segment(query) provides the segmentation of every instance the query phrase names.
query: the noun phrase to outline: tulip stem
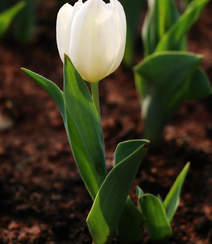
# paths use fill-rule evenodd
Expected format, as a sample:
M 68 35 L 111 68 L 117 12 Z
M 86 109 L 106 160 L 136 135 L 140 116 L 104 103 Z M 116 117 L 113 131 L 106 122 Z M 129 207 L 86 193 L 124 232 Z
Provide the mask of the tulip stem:
M 95 105 L 97 111 L 100 117 L 100 110 L 99 99 L 98 84 L 100 82 L 94 82 L 96 83 L 90 82 L 92 95 L 93 101 Z

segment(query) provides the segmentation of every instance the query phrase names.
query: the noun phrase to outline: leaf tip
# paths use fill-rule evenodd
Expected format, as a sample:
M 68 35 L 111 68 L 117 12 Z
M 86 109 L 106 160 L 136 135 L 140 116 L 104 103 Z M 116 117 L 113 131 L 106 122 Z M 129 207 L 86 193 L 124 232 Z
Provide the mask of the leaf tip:
M 144 193 L 142 189 L 138 186 L 136 188 L 136 192 L 138 200 L 144 195 Z
M 68 60 L 70 60 L 68 55 L 65 53 L 64 54 L 64 65 L 66 66 L 68 62 Z
M 149 148 L 150 144 L 151 144 L 150 141 L 146 140 L 148 141 L 144 144 L 144 148 Z
M 191 164 L 191 162 L 189 160 L 185 166 L 185 168 L 189 169 L 189 168 Z
M 25 73 L 27 74 L 27 69 L 22 67 L 20 69 Z

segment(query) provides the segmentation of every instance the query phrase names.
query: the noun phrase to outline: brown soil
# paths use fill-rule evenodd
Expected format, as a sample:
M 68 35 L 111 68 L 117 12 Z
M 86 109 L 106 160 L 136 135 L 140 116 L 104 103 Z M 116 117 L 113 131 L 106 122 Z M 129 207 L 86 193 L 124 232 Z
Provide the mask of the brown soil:
M 59 112 L 49 95 L 23 73 L 19 67 L 26 67 L 54 81 L 62 89 L 62 64 L 59 58 L 55 41 L 55 19 L 57 11 L 54 1 L 45 1 L 38 9 L 38 25 L 36 35 L 29 44 L 19 44 L 5 38 L 0 44 L 0 113 L 7 121 L 6 125 L 13 124 L 8 130 L 0 130 L 0 243 L 92 243 L 85 221 L 87 215 L 92 205 L 92 201 L 83 184 L 75 164 Z M 182 191 L 180 205 L 172 223 L 173 235 L 166 243 L 173 244 L 201 244 L 212 243 L 212 101 L 212 97 L 186 102 L 177 110 L 165 130 L 164 135 L 165 140 L 161 143 L 161 147 L 158 151 L 150 149 L 140 168 L 135 181 L 146 193 L 159 194 L 164 198 L 180 171 L 187 161 L 191 161 L 191 166 Z M 127 139 L 142 138 L 142 122 L 140 116 L 140 108 L 131 71 L 124 69 L 122 65 L 115 73 L 100 82 L 100 96 L 103 128 L 104 132 L 108 166 L 109 169 L 113 160 L 113 153 L 117 143 Z M 202 66 L 212 82 L 212 1 L 204 10 L 199 21 L 192 29 L 189 35 L 189 50 L 204 55 Z M 144 243 L 152 243 L 146 234 Z M 137 59 L 141 60 L 142 54 L 137 53 Z M 133 186 L 132 197 L 135 193 Z

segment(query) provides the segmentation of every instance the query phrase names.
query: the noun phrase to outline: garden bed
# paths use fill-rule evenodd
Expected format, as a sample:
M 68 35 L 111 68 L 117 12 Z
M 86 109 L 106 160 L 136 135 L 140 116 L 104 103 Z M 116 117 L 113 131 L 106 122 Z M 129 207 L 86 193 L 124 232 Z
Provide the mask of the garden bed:
M 0 243 L 72 243 L 83 244 L 92 242 L 87 228 L 85 219 L 92 205 L 92 201 L 80 177 L 72 155 L 59 111 L 49 95 L 19 69 L 25 67 L 50 79 L 62 89 L 62 64 L 58 54 L 55 38 L 55 21 L 57 9 L 53 1 L 47 1 L 38 8 L 38 24 L 36 34 L 33 40 L 27 44 L 18 44 L 11 40 L 5 39 L 0 43 L 0 121 L 10 128 L 0 130 Z M 188 244 L 201 244 L 212 243 L 212 96 L 204 99 L 186 102 L 176 111 L 164 132 L 164 141 L 161 141 L 161 147 L 157 150 L 150 149 L 139 170 L 134 185 L 139 185 L 146 193 L 159 194 L 164 198 L 179 173 L 185 164 L 190 160 L 191 166 L 183 187 L 179 208 L 172 222 L 173 236 L 165 243 Z M 137 94 L 135 88 L 132 72 L 121 66 L 117 71 L 99 83 L 100 100 L 108 170 L 110 169 L 113 162 L 113 153 L 117 144 L 123 140 L 142 138 L 142 122 L 140 116 L 140 108 Z M 212 83 L 212 2 L 210 2 L 203 12 L 198 22 L 191 30 L 188 39 L 189 50 L 204 55 L 202 66 Z M 135 201 L 135 187 L 132 187 L 131 196 Z M 152 243 L 146 233 L 144 243 Z M 138 52 L 135 57 L 139 61 L 142 57 L 142 53 Z

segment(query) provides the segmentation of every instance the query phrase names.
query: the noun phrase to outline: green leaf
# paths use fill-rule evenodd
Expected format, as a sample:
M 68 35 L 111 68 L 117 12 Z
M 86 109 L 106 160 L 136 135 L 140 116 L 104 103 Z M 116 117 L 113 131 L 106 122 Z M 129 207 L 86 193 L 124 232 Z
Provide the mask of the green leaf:
M 201 55 L 196 55 L 185 52 L 176 52 L 163 52 L 154 54 L 149 56 L 137 65 L 136 65 L 134 70 L 141 76 L 146 80 L 148 86 L 152 86 L 152 88 L 155 92 L 160 93 L 161 99 L 168 109 L 172 109 L 174 107 L 179 104 L 178 100 L 185 97 L 185 90 L 187 93 L 188 85 L 188 79 L 197 68 L 200 63 L 201 63 L 202 59 Z M 164 90 L 166 92 L 164 95 Z
M 64 89 L 65 101 L 67 109 L 74 124 L 77 130 L 92 163 L 96 170 L 98 178 L 98 185 L 100 186 L 106 176 L 106 168 L 104 146 L 104 141 L 101 123 L 100 118 L 97 112 L 90 93 L 85 83 L 72 64 L 69 58 L 65 55 L 64 72 Z
M 142 195 L 139 193 L 140 189 L 141 188 L 137 187 L 138 203 L 144 217 L 145 225 L 151 238 L 155 241 L 160 241 L 165 240 L 171 236 L 172 232 L 168 219 L 167 219 L 165 211 L 161 202 L 158 198 L 153 195 L 149 194 L 146 194 Z
M 25 6 L 17 16 L 16 20 L 14 24 L 14 28 L 15 36 L 19 41 L 25 42 L 31 39 L 35 31 L 36 19 L 36 0 L 25 0 Z
M 142 30 L 142 36 L 144 44 L 145 54 L 146 57 L 154 52 L 157 45 L 162 37 L 173 24 L 178 20 L 179 16 L 175 2 L 172 0 L 166 1 L 168 0 L 151 0 L 153 1 L 149 1 L 148 12 L 145 18 L 145 19 Z
M 133 2 L 128 0 L 120 0 L 120 2 L 124 8 L 126 16 L 127 24 L 127 29 L 126 42 L 125 51 L 124 55 L 123 62 L 128 68 L 132 67 L 134 59 L 135 40 L 137 35 L 138 23 L 140 15 L 145 3 L 145 1 L 141 0 L 133 0 Z
M 31 71 L 26 69 L 22 69 L 25 73 L 43 88 L 52 98 L 55 102 L 59 109 L 63 119 L 67 133 L 68 138 L 72 149 L 73 154 L 79 170 L 82 178 L 87 188 L 93 199 L 94 199 L 97 193 L 99 188 L 98 177 L 94 166 L 89 154 L 88 155 L 87 149 L 69 113 L 66 108 L 64 96 L 63 92 L 51 81 Z
M 117 242 L 121 244 L 128 244 L 141 243 L 143 238 L 143 225 L 144 221 L 143 217 L 141 213 L 135 206 L 129 196 L 128 197 L 126 201 L 120 218 L 119 221 L 117 229 Z
M 141 96 L 142 104 L 142 116 L 144 120 L 144 134 L 145 138 L 149 139 L 154 146 L 157 146 L 160 141 L 165 124 L 167 123 L 175 108 L 176 108 L 185 100 L 188 95 L 188 89 L 190 89 L 189 80 L 192 75 L 202 60 L 201 56 L 191 54 L 184 52 L 163 52 L 150 55 L 137 65 L 134 70 L 136 86 Z M 205 83 L 198 88 L 205 90 Z
M 197 68 L 189 80 L 189 86 L 187 90 L 186 99 L 195 99 L 208 96 L 209 95 L 212 93 L 211 90 L 210 83 L 206 75 L 201 68 Z
M 94 243 L 99 244 L 110 244 L 112 237 L 117 225 L 126 200 L 135 177 L 138 169 L 143 158 L 147 151 L 149 144 L 148 140 L 133 140 L 131 141 L 127 141 L 119 144 L 115 152 L 115 160 L 122 160 L 114 163 L 116 164 L 105 179 L 98 192 L 91 210 L 88 216 L 87 221 L 90 232 L 93 239 Z M 120 154 L 122 154 L 126 150 L 128 151 L 123 158 Z M 129 147 L 132 150 L 128 150 Z
M 59 87 L 50 80 L 46 79 L 46 78 L 27 69 L 23 68 L 21 69 L 32 79 L 46 91 L 52 98 L 56 104 L 59 109 L 64 121 L 66 121 L 66 117 L 65 104 L 63 96 L 63 92 L 59 89 Z
M 164 201 L 164 206 L 168 220 L 169 220 L 170 223 L 177 209 L 179 202 L 180 198 L 180 194 L 182 186 L 188 171 L 190 164 L 191 163 L 187 163 L 177 178 L 169 192 Z
M 131 141 L 126 141 L 119 144 L 118 145 L 115 152 L 114 159 L 114 166 L 115 166 L 124 160 L 125 160 L 130 156 L 134 154 L 138 149 L 139 148 L 143 146 L 143 143 L 147 143 L 145 145 L 146 148 L 148 145 L 148 140 L 129 140 Z
M 185 8 L 186 10 L 187 5 L 192 1 L 194 0 L 182 0 L 182 5 L 181 3 L 183 11 Z
M 176 23 L 172 25 L 172 26 L 163 36 L 157 46 L 155 51 L 157 52 L 171 50 L 179 50 L 179 46 L 182 41 L 182 39 L 192 26 L 198 19 L 202 11 L 205 6 L 210 0 L 193 0 L 188 6 L 184 13 L 182 14 Z
M 91 159 L 83 140 L 68 111 L 66 109 L 66 115 L 67 119 L 65 123 L 67 124 L 66 129 L 69 140 L 75 160 L 81 176 L 92 198 L 93 199 L 94 199 L 99 189 L 99 182 L 97 173 L 94 165 Z
M 20 2 L 14 6 L 8 9 L 1 13 L 0 14 L 0 38 L 4 35 L 9 26 L 11 22 L 15 16 L 25 5 L 24 1 Z

